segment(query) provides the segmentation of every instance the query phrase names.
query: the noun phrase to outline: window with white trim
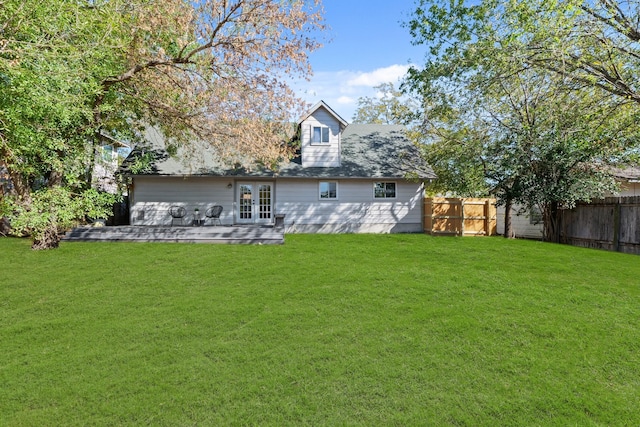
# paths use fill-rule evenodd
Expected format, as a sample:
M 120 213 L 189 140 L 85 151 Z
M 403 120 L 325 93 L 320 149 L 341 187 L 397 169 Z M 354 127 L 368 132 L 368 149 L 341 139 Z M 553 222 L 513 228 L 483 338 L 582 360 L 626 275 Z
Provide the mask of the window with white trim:
M 319 184 L 319 198 L 322 200 L 329 200 L 338 198 L 338 186 L 337 182 L 333 181 L 320 181 Z
M 329 136 L 330 134 L 329 127 L 323 126 L 312 126 L 311 133 L 311 143 L 329 143 Z
M 374 198 L 378 199 L 381 198 L 396 198 L 396 182 L 374 182 Z

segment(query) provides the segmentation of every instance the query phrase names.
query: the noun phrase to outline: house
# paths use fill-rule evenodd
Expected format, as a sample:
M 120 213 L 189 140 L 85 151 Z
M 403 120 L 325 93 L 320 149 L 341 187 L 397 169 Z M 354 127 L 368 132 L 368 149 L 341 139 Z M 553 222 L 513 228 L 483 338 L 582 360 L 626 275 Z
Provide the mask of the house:
M 119 168 L 120 163 L 124 160 L 131 151 L 129 145 L 101 132 L 100 137 L 102 142 L 97 152 L 94 166 L 92 186 L 102 191 L 115 194 L 118 192 L 118 185 L 116 179 L 116 174 Z
M 640 167 L 636 166 L 629 166 L 625 168 L 616 168 L 614 171 L 614 175 L 620 186 L 620 191 L 615 195 L 622 197 L 640 196 Z
M 158 226 L 171 224 L 170 207 L 183 206 L 187 212 L 187 225 L 194 219 L 202 218 L 202 213 L 212 205 L 222 205 L 221 223 L 225 225 L 256 224 L 274 224 L 277 215 L 283 222 L 286 232 L 323 233 L 362 232 L 373 233 L 422 232 L 424 184 L 435 177 L 432 170 L 423 163 L 417 149 L 406 137 L 403 126 L 349 124 L 321 100 L 296 124 L 300 148 L 298 157 L 276 169 L 261 167 L 251 169 L 230 167 L 205 150 L 197 155 L 199 164 L 190 163 L 185 155 L 169 156 L 157 147 L 163 146 L 161 136 L 157 133 L 149 139 L 156 139 L 152 151 L 154 160 L 149 172 L 137 173 L 126 172 L 130 177 L 130 224 L 136 225 Z M 125 166 L 143 151 L 136 149 Z
M 537 207 L 527 208 L 515 203 L 511 209 L 511 222 L 513 237 L 528 239 L 543 239 L 543 224 L 542 213 Z M 505 205 L 497 206 L 496 222 L 497 226 L 497 234 L 504 235 L 505 213 Z

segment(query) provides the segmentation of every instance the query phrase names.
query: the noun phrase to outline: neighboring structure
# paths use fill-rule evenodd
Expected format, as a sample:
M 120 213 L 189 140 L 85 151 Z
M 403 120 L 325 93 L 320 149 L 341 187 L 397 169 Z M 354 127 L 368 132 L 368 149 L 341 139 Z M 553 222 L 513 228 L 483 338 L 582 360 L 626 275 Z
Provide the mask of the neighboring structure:
M 171 225 L 170 207 L 179 206 L 186 208 L 189 223 L 215 204 L 223 207 L 221 219 L 222 224 L 275 224 L 276 217 L 283 220 L 286 232 L 315 232 L 328 233 L 351 232 L 422 232 L 424 184 L 435 177 L 432 170 L 423 163 L 417 149 L 406 137 L 402 126 L 349 124 L 321 100 L 297 124 L 300 151 L 299 156 L 276 170 L 261 168 L 250 170 L 225 164 L 214 156 L 210 150 L 199 151 L 197 161 L 189 161 L 186 156 L 170 156 L 160 148 L 164 145 L 159 134 L 151 134 L 153 148 L 134 150 L 125 164 L 125 172 L 131 177 L 130 198 L 130 224 L 135 225 Z M 149 172 L 134 174 L 126 171 L 126 166 L 139 155 L 151 156 L 154 160 Z
M 102 191 L 115 194 L 118 192 L 118 185 L 116 179 L 116 174 L 121 162 L 128 156 L 131 151 L 129 145 L 113 138 L 105 134 L 101 134 L 102 144 L 99 149 L 97 155 L 92 176 L 93 179 L 92 186 Z
M 536 207 L 528 209 L 520 205 L 513 205 L 511 214 L 512 226 L 514 237 L 520 238 L 541 239 L 543 231 L 542 214 Z M 612 196 L 619 197 L 640 196 L 640 167 L 630 167 L 614 169 L 614 175 L 620 186 L 620 191 Z M 504 234 L 504 223 L 505 211 L 504 206 L 497 207 L 497 231 L 500 235 Z
M 536 206 L 528 209 L 520 205 L 513 205 L 511 209 L 511 220 L 513 237 L 528 239 L 542 239 L 543 235 L 543 229 L 542 214 Z M 497 234 L 504 235 L 505 213 L 505 205 L 497 206 Z
M 640 167 L 634 167 L 615 169 L 614 175 L 618 181 L 622 189 L 615 195 L 618 196 L 623 197 L 640 196 Z

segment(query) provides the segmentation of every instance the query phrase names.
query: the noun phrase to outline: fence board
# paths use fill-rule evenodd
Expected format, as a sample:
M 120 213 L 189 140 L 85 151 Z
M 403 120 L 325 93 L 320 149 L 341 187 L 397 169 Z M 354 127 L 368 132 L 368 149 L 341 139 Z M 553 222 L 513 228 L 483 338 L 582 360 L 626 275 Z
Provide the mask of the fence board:
M 424 203 L 424 232 L 434 235 L 460 235 L 464 236 L 493 235 L 496 231 L 496 211 L 494 199 L 484 199 L 436 198 L 427 198 Z
M 636 254 L 640 254 L 640 197 L 621 197 L 593 201 L 589 203 L 580 203 L 575 208 L 562 210 L 561 216 L 561 242 L 577 246 L 602 249 Z

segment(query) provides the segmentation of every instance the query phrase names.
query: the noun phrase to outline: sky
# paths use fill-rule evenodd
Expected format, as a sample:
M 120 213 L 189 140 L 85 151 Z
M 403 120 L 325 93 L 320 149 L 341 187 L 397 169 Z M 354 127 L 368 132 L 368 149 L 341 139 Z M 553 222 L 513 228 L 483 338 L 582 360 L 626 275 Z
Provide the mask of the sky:
M 299 96 L 312 105 L 323 100 L 347 122 L 351 122 L 357 106 L 358 97 L 374 97 L 376 93 L 373 87 L 382 83 L 393 82 L 397 85 L 411 63 L 420 66 L 424 61 L 426 48 L 412 45 L 409 30 L 402 27 L 401 23 L 408 21 L 415 6 L 414 0 L 323 0 L 325 21 L 329 28 L 323 35 L 323 47 L 311 54 L 309 59 L 314 71 L 310 82 L 302 81 L 294 82 L 293 86 Z

